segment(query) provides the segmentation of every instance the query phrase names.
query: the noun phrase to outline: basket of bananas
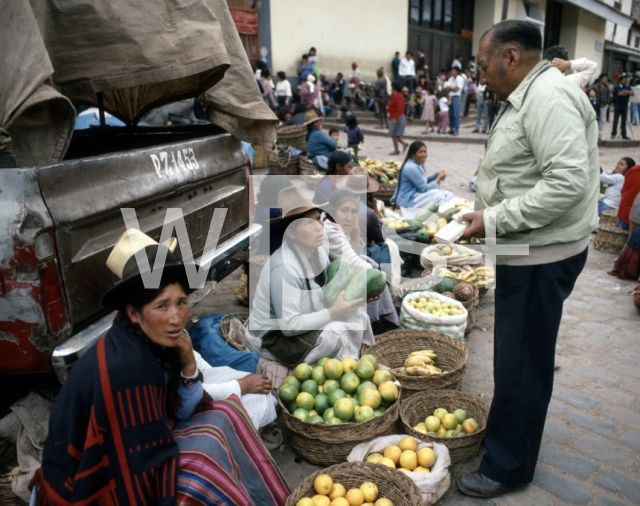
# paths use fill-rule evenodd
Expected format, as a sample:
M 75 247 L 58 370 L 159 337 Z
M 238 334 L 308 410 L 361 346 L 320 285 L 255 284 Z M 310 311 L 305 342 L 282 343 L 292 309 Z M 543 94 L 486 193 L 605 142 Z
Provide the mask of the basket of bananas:
M 359 159 L 359 163 L 368 173 L 368 174 L 379 182 L 380 186 L 379 190 L 375 194 L 376 198 L 383 201 L 388 201 L 394 194 L 397 184 L 397 180 L 401 167 L 401 163 L 393 160 L 383 161 L 371 158 Z
M 424 390 L 456 390 L 460 388 L 462 380 L 467 368 L 468 352 L 466 347 L 458 340 L 435 331 L 402 329 L 389 332 L 376 336 L 376 343 L 371 346 L 364 345 L 361 349 L 361 355 L 369 354 L 374 356 L 380 364 L 389 368 L 390 372 L 401 385 L 404 397 L 409 396 Z

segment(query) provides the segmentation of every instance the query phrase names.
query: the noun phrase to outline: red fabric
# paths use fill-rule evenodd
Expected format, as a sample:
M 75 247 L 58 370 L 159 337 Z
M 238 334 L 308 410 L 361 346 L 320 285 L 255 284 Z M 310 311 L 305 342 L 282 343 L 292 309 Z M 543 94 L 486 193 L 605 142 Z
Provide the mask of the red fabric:
M 631 208 L 636 197 L 640 191 L 640 165 L 636 165 L 628 170 L 625 175 L 625 180 L 621 192 L 621 199 L 617 216 L 629 225 L 630 219 L 629 217 Z
M 404 115 L 405 105 L 404 98 L 402 93 L 396 92 L 391 97 L 389 101 L 388 108 L 388 115 L 396 122 L 400 117 Z
M 617 261 L 615 270 L 608 271 L 608 274 L 623 280 L 637 280 L 640 276 L 640 251 L 628 245 L 625 245 Z

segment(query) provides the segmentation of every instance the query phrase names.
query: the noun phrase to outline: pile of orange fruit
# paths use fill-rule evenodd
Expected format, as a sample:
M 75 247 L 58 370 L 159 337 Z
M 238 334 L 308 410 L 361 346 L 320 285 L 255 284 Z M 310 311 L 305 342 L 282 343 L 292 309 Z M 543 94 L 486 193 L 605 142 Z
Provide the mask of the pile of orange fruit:
M 319 474 L 314 481 L 314 487 L 316 495 L 311 498 L 303 498 L 296 503 L 296 506 L 393 506 L 393 502 L 386 498 L 378 498 L 379 493 L 378 488 L 373 482 L 365 482 L 361 484 L 359 488 L 354 488 L 347 490 L 342 484 L 334 482 L 332 478 L 326 474 Z

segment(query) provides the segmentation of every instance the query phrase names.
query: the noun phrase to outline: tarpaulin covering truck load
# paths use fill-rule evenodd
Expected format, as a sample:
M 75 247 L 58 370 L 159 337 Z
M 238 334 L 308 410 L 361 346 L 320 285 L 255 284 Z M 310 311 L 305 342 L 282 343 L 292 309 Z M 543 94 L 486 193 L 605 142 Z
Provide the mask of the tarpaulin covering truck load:
M 0 373 L 22 374 L 47 372 L 53 367 L 62 381 L 71 365 L 108 330 L 114 315 L 101 306 L 99 297 L 117 281 L 104 266 L 109 253 L 125 229 L 121 208 L 134 209 L 140 229 L 158 241 L 168 208 L 181 208 L 196 264 L 202 255 L 214 208 L 228 209 L 217 246 L 207 258 L 211 265 L 206 286 L 190 296 L 194 304 L 246 259 L 250 239 L 260 233 L 260 226 L 251 222 L 252 190 L 248 180 L 252 170 L 239 139 L 269 148 L 275 138 L 277 119 L 264 103 L 227 6 L 224 0 L 145 2 L 72 0 L 62 3 L 0 0 L 0 125 Z M 143 114 L 161 105 L 194 96 L 206 104 L 207 124 L 154 127 L 136 127 Z M 97 106 L 125 122 L 125 127 L 100 127 L 74 131 L 76 103 Z

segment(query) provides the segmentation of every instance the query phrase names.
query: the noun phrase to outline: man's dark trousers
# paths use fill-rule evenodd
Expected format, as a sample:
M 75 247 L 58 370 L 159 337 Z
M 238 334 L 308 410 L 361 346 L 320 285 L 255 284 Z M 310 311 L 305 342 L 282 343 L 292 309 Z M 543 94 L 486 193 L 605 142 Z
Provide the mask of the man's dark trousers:
M 627 137 L 626 125 L 627 121 L 627 116 L 628 104 L 620 104 L 616 103 L 614 107 L 614 118 L 612 130 L 612 137 L 615 137 L 617 133 L 618 120 L 620 119 L 620 127 L 621 133 L 623 138 Z
M 533 479 L 547 413 L 553 387 L 556 342 L 562 314 L 563 303 L 571 293 L 577 278 L 586 263 L 587 253 L 587 249 L 582 253 L 559 262 L 528 266 L 496 266 L 494 351 L 494 393 L 484 440 L 487 450 L 479 469 L 483 475 L 508 487 L 515 487 L 529 484 Z

